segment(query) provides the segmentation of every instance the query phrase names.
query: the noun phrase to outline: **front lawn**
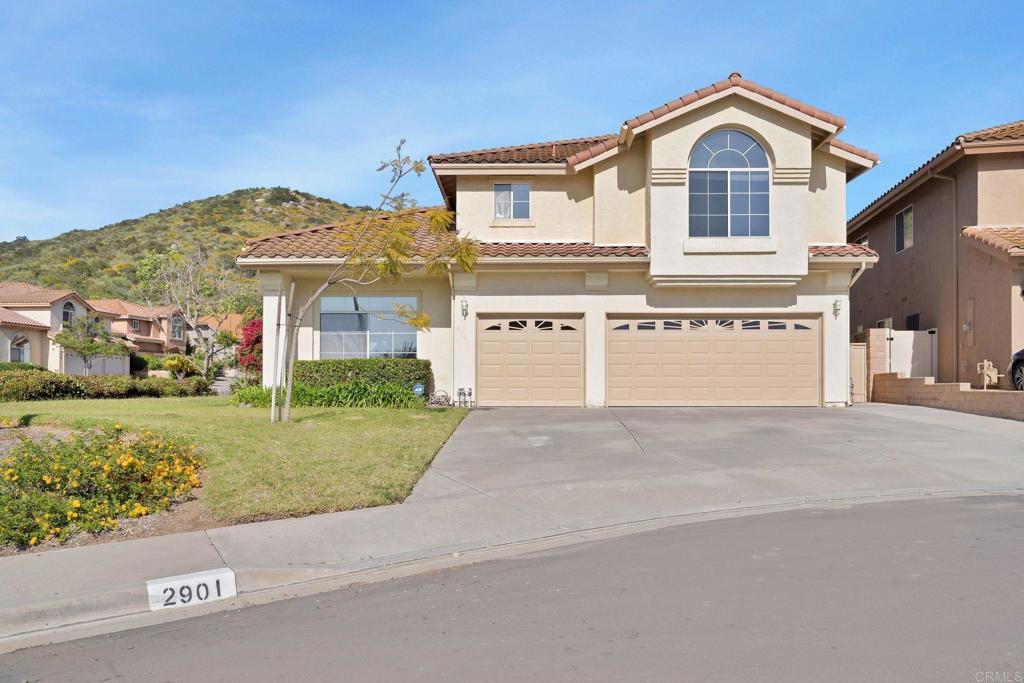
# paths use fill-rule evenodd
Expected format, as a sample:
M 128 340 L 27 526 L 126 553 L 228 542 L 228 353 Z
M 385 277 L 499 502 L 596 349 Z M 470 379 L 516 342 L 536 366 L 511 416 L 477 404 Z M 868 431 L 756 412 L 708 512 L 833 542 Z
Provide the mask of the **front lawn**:
M 227 524 L 391 504 L 405 499 L 438 450 L 466 414 L 462 409 L 429 410 L 293 408 L 293 423 L 269 424 L 267 409 L 238 408 L 229 405 L 229 397 L 196 398 L 145 398 L 110 400 L 67 400 L 0 403 L 0 417 L 33 424 L 58 424 L 81 428 L 119 423 L 129 430 L 150 428 L 193 438 L 201 447 L 208 461 L 200 499 L 216 516 Z

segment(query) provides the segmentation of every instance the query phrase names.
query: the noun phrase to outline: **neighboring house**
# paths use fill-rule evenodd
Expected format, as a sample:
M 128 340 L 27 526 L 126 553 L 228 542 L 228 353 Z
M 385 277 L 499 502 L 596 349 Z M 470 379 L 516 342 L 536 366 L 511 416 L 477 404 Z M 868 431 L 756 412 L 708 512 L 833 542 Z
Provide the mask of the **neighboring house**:
M 187 327 L 178 307 L 171 305 L 148 307 L 117 299 L 97 299 L 87 301 L 94 308 L 112 319 L 111 329 L 116 334 L 129 340 L 136 346 L 139 353 L 154 355 L 178 354 L 185 353 Z
M 851 323 L 854 333 L 869 327 L 937 330 L 938 381 L 978 381 L 977 362 L 993 360 L 1000 372 L 1005 372 L 1012 353 L 1024 347 L 1024 170 L 1024 120 L 1008 124 L 964 134 L 852 218 L 846 230 L 851 241 L 866 245 L 883 255 L 878 266 L 857 281 L 851 292 Z
M 734 75 L 625 122 L 616 134 L 430 156 L 429 160 L 446 207 L 456 212 L 456 230 L 480 242 L 480 257 L 474 272 L 433 279 L 416 270 L 398 283 L 361 288 L 356 295 L 340 285 L 327 291 L 301 322 L 298 358 L 415 357 L 431 359 L 437 388 L 452 394 L 471 390 L 479 405 L 597 406 L 652 405 L 846 405 L 850 400 L 848 292 L 851 280 L 877 261 L 872 249 L 845 243 L 845 183 L 877 164 L 877 156 L 835 139 L 845 125 L 843 119 Z M 277 315 L 305 302 L 337 257 L 343 227 L 325 226 L 251 240 L 236 262 L 260 273 L 263 291 L 264 384 L 274 382 Z M 397 302 L 429 314 L 430 331 L 415 331 L 391 314 Z M 430 238 L 425 226 L 415 235 L 420 245 Z M 296 302 L 286 301 L 293 282 Z
M 63 324 L 83 315 L 96 314 L 103 320 L 106 328 L 111 330 L 111 317 L 95 309 L 72 290 L 54 290 L 20 282 L 0 282 L 0 361 L 14 360 L 32 363 L 56 372 L 71 374 L 86 374 L 80 356 L 66 350 L 54 341 L 54 336 L 61 331 Z M 91 374 L 129 374 L 129 364 L 126 357 L 97 359 L 91 370 Z
M 200 317 L 198 329 L 188 329 L 188 336 L 191 343 L 196 347 L 200 346 L 198 339 L 201 337 L 205 339 L 213 338 L 219 331 L 228 331 L 237 338 L 240 336 L 240 331 L 244 321 L 244 314 L 232 313 L 222 320 L 209 316 Z M 214 355 L 216 359 L 223 359 L 232 356 L 235 351 L 233 347 L 217 349 Z

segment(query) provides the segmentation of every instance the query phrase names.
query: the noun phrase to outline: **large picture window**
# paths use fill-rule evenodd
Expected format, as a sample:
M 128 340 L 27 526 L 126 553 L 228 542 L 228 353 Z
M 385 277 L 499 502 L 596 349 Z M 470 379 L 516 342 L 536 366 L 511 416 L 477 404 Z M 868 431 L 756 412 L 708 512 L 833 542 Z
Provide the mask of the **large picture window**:
M 709 134 L 699 141 L 692 152 L 689 164 L 689 237 L 769 237 L 769 165 L 767 156 L 760 144 L 747 134 L 734 130 L 720 130 Z
M 320 299 L 320 358 L 416 358 L 417 338 L 416 329 L 404 322 L 395 310 L 403 308 L 416 309 L 417 301 L 414 296 L 389 296 L 359 297 L 325 296 Z

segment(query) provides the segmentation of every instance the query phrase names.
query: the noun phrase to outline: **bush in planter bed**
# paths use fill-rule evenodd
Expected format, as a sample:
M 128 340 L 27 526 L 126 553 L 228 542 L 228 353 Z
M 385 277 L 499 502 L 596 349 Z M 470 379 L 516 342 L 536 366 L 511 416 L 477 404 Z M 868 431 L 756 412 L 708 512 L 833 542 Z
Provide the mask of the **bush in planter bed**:
M 26 370 L 33 371 L 46 371 L 43 367 L 29 363 L 23 362 L 8 362 L 0 362 L 0 372 L 15 371 L 22 371 Z
M 181 381 L 165 378 L 152 378 L 136 379 L 128 376 L 102 375 L 89 377 L 65 375 L 51 372 L 17 371 L 0 373 L 0 401 L 18 401 L 81 398 L 127 398 L 143 396 L 157 397 L 166 396 L 197 396 L 210 394 L 209 382 L 200 377 L 192 377 Z
M 13 371 L 0 373 L 0 401 L 43 400 L 51 399 L 78 398 L 85 396 L 85 389 L 77 377 L 45 371 Z
M 369 385 L 394 384 L 411 389 L 415 384 L 422 384 L 428 392 L 433 385 L 430 361 L 425 359 L 357 358 L 351 359 L 329 359 L 296 361 L 295 366 L 294 382 L 316 387 L 324 387 L 355 382 L 359 382 Z
M 387 383 L 372 385 L 361 382 L 350 382 L 326 386 L 313 386 L 302 383 L 294 383 L 292 401 L 294 406 L 317 407 L 345 407 L 354 408 L 373 407 L 406 408 L 422 407 L 425 401 L 406 387 L 395 383 Z M 268 407 L 271 402 L 271 389 L 258 386 L 244 386 L 236 389 L 232 400 L 235 405 L 244 404 L 257 407 Z

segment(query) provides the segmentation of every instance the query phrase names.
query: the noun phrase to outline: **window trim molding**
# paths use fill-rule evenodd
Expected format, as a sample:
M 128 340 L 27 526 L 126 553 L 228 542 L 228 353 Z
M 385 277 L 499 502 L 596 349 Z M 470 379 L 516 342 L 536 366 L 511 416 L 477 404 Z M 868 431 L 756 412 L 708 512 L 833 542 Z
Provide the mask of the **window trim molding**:
M 895 212 L 893 218 L 894 252 L 896 254 L 902 253 L 914 247 L 914 239 L 913 235 L 914 231 L 914 225 L 911 226 L 911 243 L 909 246 L 904 243 L 904 247 L 901 249 L 898 248 L 896 221 L 899 216 L 909 210 L 913 212 L 914 203 L 906 205 L 903 209 Z

